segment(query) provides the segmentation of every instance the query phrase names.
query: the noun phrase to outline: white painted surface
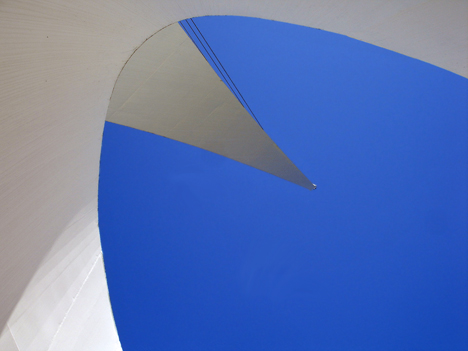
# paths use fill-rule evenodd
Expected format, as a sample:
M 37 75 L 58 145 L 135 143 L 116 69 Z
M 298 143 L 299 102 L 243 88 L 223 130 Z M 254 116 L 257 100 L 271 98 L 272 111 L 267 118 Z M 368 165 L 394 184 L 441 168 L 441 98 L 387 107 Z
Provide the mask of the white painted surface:
M 110 96 L 118 75 L 128 58 L 143 41 L 166 26 L 186 18 L 207 15 L 236 15 L 258 17 L 299 24 L 339 33 L 428 62 L 463 76 L 468 77 L 468 2 L 464 0 L 425 1 L 421 0 L 289 0 L 198 0 L 3 0 L 0 4 L 0 159 L 0 345 L 7 350 L 69 349 L 82 350 L 120 349 L 106 291 L 105 276 L 100 261 L 98 242 L 88 239 L 97 236 L 97 190 L 102 132 Z M 83 258 L 72 242 L 83 244 Z M 97 324 L 104 329 L 102 335 L 95 334 Z M 50 277 L 56 277 L 56 283 L 46 283 Z
M 0 350 L 5 351 L 19 351 L 19 349 L 8 326 L 6 326 L 3 331 L 0 335 Z

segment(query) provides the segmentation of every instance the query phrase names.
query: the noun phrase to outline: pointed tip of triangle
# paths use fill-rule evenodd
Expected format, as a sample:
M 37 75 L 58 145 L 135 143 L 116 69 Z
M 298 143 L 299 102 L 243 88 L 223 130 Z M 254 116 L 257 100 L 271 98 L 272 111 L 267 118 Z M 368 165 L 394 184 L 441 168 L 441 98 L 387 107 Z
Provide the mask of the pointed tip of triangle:
M 307 179 L 307 180 L 308 181 L 301 184 L 297 184 L 300 185 L 302 187 L 303 187 L 309 190 L 315 190 L 317 188 L 316 184 L 312 183 L 311 181 Z

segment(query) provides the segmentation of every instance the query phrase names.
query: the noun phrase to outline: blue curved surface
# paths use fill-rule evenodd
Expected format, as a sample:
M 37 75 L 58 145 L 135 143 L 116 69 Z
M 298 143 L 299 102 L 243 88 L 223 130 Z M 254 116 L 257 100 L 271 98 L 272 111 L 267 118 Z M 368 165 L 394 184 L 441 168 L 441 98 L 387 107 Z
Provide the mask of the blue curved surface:
M 468 80 L 439 68 L 350 38 L 314 29 L 263 20 L 234 17 L 202 17 L 195 20 L 270 137 L 318 187 L 314 193 L 241 164 L 198 149 L 137 130 L 106 123 L 103 141 L 99 195 L 100 230 L 112 305 L 123 348 L 128 350 L 467 350 L 468 344 Z

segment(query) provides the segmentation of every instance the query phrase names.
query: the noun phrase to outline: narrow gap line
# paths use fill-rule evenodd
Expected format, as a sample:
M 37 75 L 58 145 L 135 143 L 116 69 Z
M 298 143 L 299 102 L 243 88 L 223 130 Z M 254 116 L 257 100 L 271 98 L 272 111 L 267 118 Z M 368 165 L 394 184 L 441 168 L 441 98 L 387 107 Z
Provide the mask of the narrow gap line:
M 222 76 L 226 82 L 229 88 L 239 101 L 241 102 L 234 89 L 230 84 L 229 81 L 223 73 L 223 72 L 217 64 L 215 60 L 210 54 L 210 53 L 201 40 L 198 36 L 195 31 L 187 20 L 185 20 L 186 23 L 190 28 L 200 44 L 216 67 L 219 72 Z M 182 27 L 192 40 L 193 42 L 193 37 L 192 37 L 184 26 Z
M 190 19 L 204 40 L 216 59 L 219 63 L 222 68 L 237 91 L 241 97 L 247 107 L 259 125 L 261 126 L 258 120 L 250 107 L 247 102 L 244 98 L 240 91 L 235 84 L 225 68 L 224 67 L 221 62 L 218 58 L 214 51 L 211 47 L 206 39 L 198 27 L 192 17 L 191 19 Z
M 55 342 L 56 338 L 57 337 L 69 315 L 70 312 L 74 306 L 74 305 L 80 294 L 97 264 L 99 260 L 102 256 L 102 250 L 98 255 L 94 262 L 92 266 L 89 270 L 77 293 L 76 294 L 73 298 L 71 303 L 60 323 L 51 341 L 47 350 L 49 351 L 51 349 Z
M 188 36 L 193 39 L 185 27 L 182 22 L 185 22 L 192 31 L 196 37 L 198 41 L 206 52 L 211 60 L 214 64 L 230 89 L 242 105 L 244 105 L 250 112 L 250 113 L 257 123 L 263 130 L 262 126 L 252 110 L 232 79 L 223 65 L 219 59 L 198 27 L 193 19 L 190 19 L 196 29 L 200 35 L 203 40 L 203 42 L 200 38 L 197 33 L 191 25 L 188 19 L 180 22 L 182 27 Z M 207 46 L 209 49 L 208 51 Z
M 7 322 L 6 326 L 8 329 L 13 340 L 18 351 L 20 351 L 20 348 L 18 344 L 11 328 L 9 325 L 9 322 Z

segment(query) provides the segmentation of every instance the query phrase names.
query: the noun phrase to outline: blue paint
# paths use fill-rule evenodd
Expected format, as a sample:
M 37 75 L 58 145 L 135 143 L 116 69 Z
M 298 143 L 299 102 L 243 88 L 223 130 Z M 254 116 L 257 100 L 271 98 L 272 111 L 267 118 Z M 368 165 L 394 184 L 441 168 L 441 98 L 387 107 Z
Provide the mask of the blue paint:
M 104 133 L 99 194 L 100 225 L 105 263 L 115 317 L 124 350 L 468 350 L 468 80 L 422 62 L 333 33 L 270 21 L 233 17 L 208 17 L 195 20 L 269 135 L 318 187 L 313 193 L 265 173 L 205 151 L 150 134 L 108 123 Z

